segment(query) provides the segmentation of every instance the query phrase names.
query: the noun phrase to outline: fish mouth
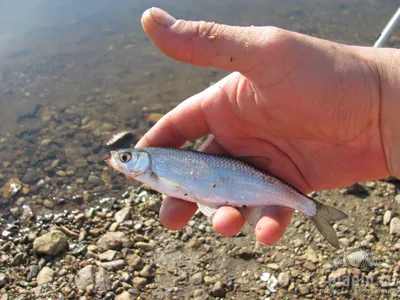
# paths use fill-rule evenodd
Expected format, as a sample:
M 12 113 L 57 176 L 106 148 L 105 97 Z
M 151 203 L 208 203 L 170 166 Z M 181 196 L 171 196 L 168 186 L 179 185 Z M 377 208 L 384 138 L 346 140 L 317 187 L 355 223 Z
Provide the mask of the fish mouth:
M 112 159 L 107 159 L 106 158 L 105 163 L 111 167 L 115 168 L 116 166 Z

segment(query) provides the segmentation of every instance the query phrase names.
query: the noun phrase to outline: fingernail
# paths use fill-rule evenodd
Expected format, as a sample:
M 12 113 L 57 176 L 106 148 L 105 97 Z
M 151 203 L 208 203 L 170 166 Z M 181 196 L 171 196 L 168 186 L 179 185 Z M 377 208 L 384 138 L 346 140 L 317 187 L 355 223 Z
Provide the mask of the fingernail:
M 154 7 L 150 9 L 150 13 L 151 15 L 158 24 L 166 28 L 171 27 L 176 21 L 176 19 L 166 12 L 156 7 Z

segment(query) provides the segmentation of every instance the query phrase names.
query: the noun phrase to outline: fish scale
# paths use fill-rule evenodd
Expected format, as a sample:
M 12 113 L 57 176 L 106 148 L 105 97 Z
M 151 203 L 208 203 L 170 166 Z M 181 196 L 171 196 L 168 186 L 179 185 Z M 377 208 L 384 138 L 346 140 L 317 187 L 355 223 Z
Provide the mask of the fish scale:
M 338 241 L 335 231 L 328 222 L 344 219 L 348 216 L 340 210 L 316 201 L 301 192 L 286 182 L 248 163 L 236 158 L 183 149 L 148 147 L 150 148 L 134 148 L 111 151 L 111 158 L 105 162 L 129 177 L 146 184 L 155 190 L 166 195 L 197 203 L 200 209 L 205 215 L 210 216 L 221 206 L 232 206 L 238 208 L 246 220 L 250 225 L 255 226 L 261 217 L 268 214 L 271 207 L 285 207 L 297 210 L 305 215 L 317 228 L 321 233 L 333 246 L 338 247 Z

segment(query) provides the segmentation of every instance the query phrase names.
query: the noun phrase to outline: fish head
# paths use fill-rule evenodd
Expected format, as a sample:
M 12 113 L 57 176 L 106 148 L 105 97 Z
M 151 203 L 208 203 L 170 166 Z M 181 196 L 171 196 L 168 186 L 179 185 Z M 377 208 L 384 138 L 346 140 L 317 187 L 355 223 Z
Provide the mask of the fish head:
M 151 159 L 150 155 L 146 150 L 134 149 L 123 149 L 119 150 L 111 151 L 111 158 L 104 161 L 108 164 L 108 165 L 124 174 L 128 177 L 133 179 L 145 173 L 151 173 Z

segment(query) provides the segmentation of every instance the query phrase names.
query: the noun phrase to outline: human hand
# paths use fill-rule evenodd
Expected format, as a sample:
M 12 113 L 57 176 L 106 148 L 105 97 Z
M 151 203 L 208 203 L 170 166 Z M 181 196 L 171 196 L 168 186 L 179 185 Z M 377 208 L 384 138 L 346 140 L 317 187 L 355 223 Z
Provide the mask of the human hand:
M 143 28 L 155 45 L 168 56 L 180 61 L 200 66 L 213 66 L 234 72 L 206 90 L 186 100 L 163 117 L 139 142 L 137 147 L 180 147 L 188 140 L 192 140 L 212 133 L 212 138 L 201 151 L 226 154 L 237 157 L 250 157 L 250 162 L 290 183 L 303 192 L 341 187 L 372 178 L 382 178 L 389 175 L 381 139 L 379 77 L 377 67 L 369 48 L 349 46 L 327 41 L 272 27 L 233 27 L 211 23 L 176 20 L 160 9 L 152 8 L 144 13 L 142 19 Z M 291 219 L 292 211 L 275 209 L 259 221 L 256 227 L 257 240 L 265 244 L 272 244 L 280 239 Z M 196 204 L 177 199 L 168 198 L 163 204 L 160 214 L 161 223 L 169 229 L 178 229 L 184 226 L 197 210 Z M 236 234 L 244 224 L 244 219 L 238 211 L 231 207 L 221 207 L 214 215 L 212 221 L 214 229 L 227 237 Z

